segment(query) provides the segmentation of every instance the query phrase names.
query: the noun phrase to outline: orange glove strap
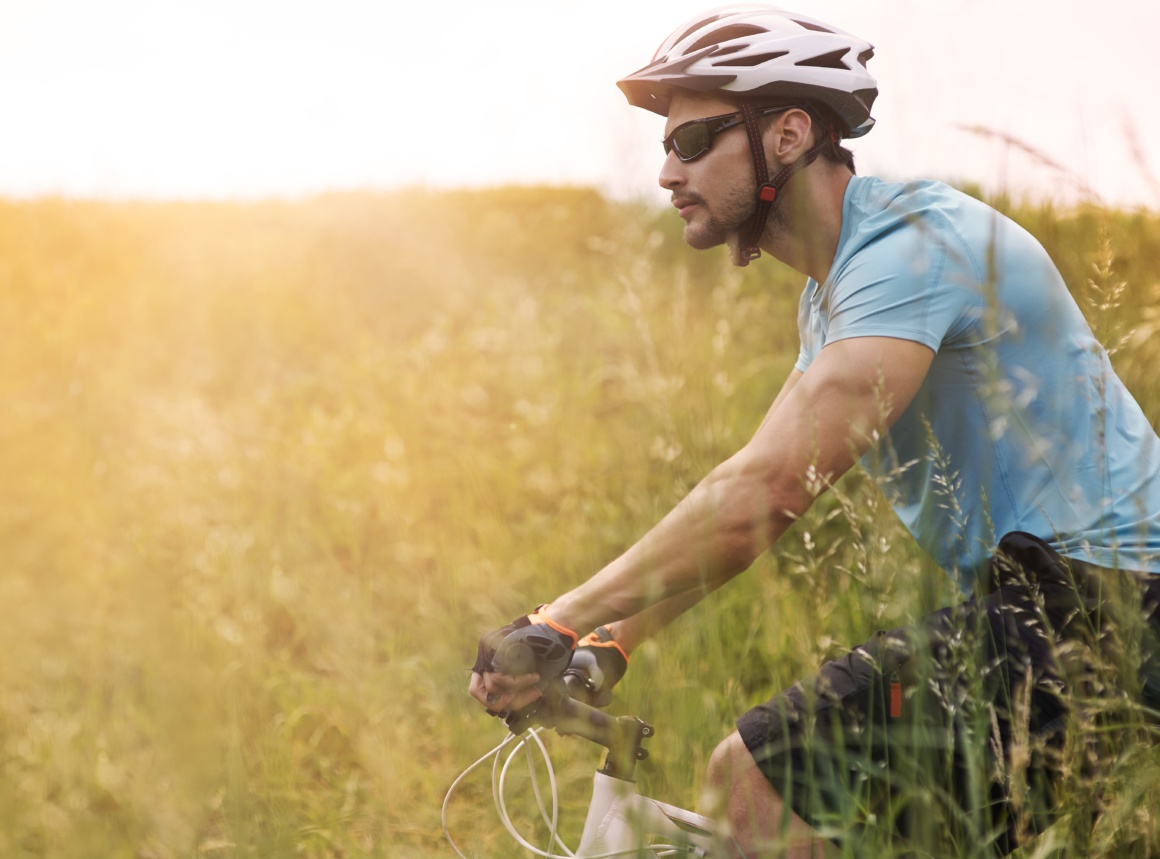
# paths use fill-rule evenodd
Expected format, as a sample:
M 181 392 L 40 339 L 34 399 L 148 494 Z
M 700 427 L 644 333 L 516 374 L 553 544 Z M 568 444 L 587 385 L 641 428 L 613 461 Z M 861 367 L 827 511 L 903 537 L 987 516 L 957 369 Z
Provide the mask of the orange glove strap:
M 596 647 L 613 648 L 619 651 L 627 663 L 629 660 L 629 655 L 620 644 L 610 637 L 606 640 L 600 637 L 597 631 L 593 630 L 577 643 L 585 646 Z
M 579 638 L 577 633 L 555 622 L 544 613 L 543 610 L 547 604 L 541 604 L 532 613 L 528 615 L 529 621 L 533 624 L 545 624 L 554 630 L 572 639 L 572 649 L 576 648 Z

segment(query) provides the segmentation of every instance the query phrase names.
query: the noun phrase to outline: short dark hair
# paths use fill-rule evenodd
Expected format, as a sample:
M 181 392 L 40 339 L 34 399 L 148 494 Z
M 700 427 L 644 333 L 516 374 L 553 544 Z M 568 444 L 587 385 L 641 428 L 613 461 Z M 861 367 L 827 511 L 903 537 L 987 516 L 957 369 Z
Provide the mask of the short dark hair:
M 813 123 L 816 143 L 824 139 L 824 144 L 818 156 L 826 161 L 844 166 L 852 173 L 856 173 L 853 152 L 840 144 L 840 138 L 836 143 L 826 130 L 835 128 L 839 129 L 843 127 L 836 115 L 825 105 L 815 101 L 789 102 L 783 99 L 777 100 L 754 100 L 754 107 L 785 106 L 791 104 L 804 108 L 811 117 Z
M 815 122 L 815 142 L 819 141 L 824 136 L 825 142 L 819 154 L 821 158 L 832 163 L 843 165 L 852 173 L 856 173 L 854 161 L 854 153 L 840 144 L 840 137 L 836 140 L 826 130 L 833 128 L 842 129 L 842 125 L 833 112 L 827 106 L 814 102 L 807 102 L 806 107 L 808 112 L 814 120 L 821 120 Z
M 843 165 L 852 173 L 856 173 L 853 152 L 826 134 L 826 142 L 818 154 L 820 158 L 832 163 Z

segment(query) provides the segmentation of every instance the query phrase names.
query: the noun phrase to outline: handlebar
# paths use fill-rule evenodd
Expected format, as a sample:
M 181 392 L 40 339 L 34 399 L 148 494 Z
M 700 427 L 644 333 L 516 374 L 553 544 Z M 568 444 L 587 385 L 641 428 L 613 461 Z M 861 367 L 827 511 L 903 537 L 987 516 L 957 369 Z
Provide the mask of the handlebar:
M 561 679 L 548 682 L 543 689 L 543 695 L 533 703 L 508 716 L 504 721 L 511 732 L 518 735 L 537 725 L 554 729 L 558 734 L 578 736 L 609 749 L 602 772 L 617 778 L 630 779 L 636 762 L 648 758 L 648 751 L 642 746 L 643 740 L 654 735 L 654 729 L 635 716 L 613 716 L 573 698 L 571 693 L 585 691 L 582 678 L 567 675 Z

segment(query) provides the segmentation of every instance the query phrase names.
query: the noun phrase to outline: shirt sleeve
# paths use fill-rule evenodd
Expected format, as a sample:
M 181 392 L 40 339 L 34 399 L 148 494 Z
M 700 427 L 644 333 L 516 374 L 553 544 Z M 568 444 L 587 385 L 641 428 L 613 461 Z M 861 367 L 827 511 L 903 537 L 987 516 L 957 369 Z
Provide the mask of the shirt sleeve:
M 931 219 L 923 218 L 884 234 L 852 256 L 832 280 L 823 301 L 826 343 L 860 336 L 886 336 L 918 342 L 937 352 L 976 319 L 982 297 L 972 260 L 965 257 L 960 245 Z

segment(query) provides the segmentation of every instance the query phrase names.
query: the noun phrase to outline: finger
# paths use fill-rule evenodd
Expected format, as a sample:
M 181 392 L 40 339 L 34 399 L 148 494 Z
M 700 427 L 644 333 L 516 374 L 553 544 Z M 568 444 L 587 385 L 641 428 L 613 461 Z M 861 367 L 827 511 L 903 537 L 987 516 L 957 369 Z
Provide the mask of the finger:
M 520 711 L 542 697 L 540 690 L 534 688 L 521 693 L 515 697 L 507 696 L 500 697 L 493 705 L 485 708 L 487 714 L 506 720 L 512 714 Z
M 470 679 L 468 691 L 470 695 L 482 704 L 487 704 L 488 693 L 486 687 L 484 679 L 480 674 L 473 672 Z
M 506 689 L 498 689 L 492 688 L 485 696 L 484 700 L 489 708 L 500 710 L 512 710 L 517 709 L 539 698 L 542 693 L 535 685 L 535 679 L 513 685 Z
M 541 693 L 536 687 L 513 693 L 490 692 L 485 697 L 484 702 L 487 709 L 504 713 L 519 709 L 540 697 Z
M 499 678 L 510 680 L 506 675 L 489 674 L 486 679 L 482 675 L 473 672 L 469 684 L 468 693 L 484 706 L 489 715 L 498 715 L 501 711 L 509 709 L 508 702 L 515 693 L 499 688 L 504 683 L 498 683 L 495 688 L 489 690 L 487 682 Z
M 538 683 L 540 678 L 538 674 L 528 674 L 516 676 L 497 673 L 486 673 L 483 678 L 486 689 L 490 692 L 497 692 L 503 694 L 514 694 Z
M 542 693 L 534 687 L 540 677 L 536 674 L 522 675 L 517 677 L 496 673 L 488 673 L 482 676 L 473 672 L 469 687 L 469 693 L 490 712 L 498 713 L 518 709 L 539 698 Z
M 518 711 L 542 697 L 542 691 L 538 688 L 533 686 L 513 696 L 510 703 L 506 706 L 512 711 Z

